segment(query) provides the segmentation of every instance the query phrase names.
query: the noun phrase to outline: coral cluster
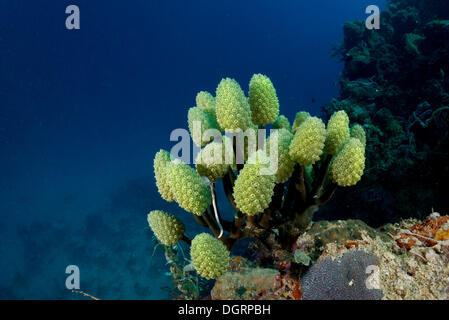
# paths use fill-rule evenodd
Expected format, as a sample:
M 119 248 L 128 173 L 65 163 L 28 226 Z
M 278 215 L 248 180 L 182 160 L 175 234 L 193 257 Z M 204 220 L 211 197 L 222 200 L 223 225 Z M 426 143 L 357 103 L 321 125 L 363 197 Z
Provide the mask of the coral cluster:
M 205 112 L 216 122 L 216 103 L 215 99 L 209 92 L 205 91 L 202 91 L 197 94 L 196 99 L 196 103 L 198 108 L 199 108 Z
M 232 142 L 224 135 L 222 142 L 212 142 L 208 144 L 205 148 L 201 149 L 197 156 L 195 163 L 196 163 L 196 169 L 199 174 L 204 177 L 208 177 L 209 181 L 214 182 L 219 179 L 223 178 L 230 169 L 230 167 L 234 162 L 234 155 L 232 151 Z
M 172 215 L 159 210 L 155 210 L 149 213 L 147 218 L 149 225 L 160 242 L 167 246 L 171 246 L 176 244 L 181 240 L 183 236 L 185 231 L 185 227 L 182 222 Z
M 289 121 L 288 118 L 283 115 L 279 115 L 275 122 L 272 124 L 273 129 L 285 129 L 289 131 L 291 131 L 291 126 Z
M 333 160 L 331 164 L 330 171 L 332 179 L 334 182 L 341 186 L 351 186 L 356 184 L 360 180 L 364 170 L 365 164 L 365 154 L 364 156 L 365 148 L 358 138 L 351 138 L 346 142 L 345 142 L 338 154 Z
M 337 111 L 326 126 L 321 119 L 303 111 L 298 112 L 291 128 L 288 118 L 279 114 L 279 101 L 272 81 L 266 75 L 256 74 L 251 79 L 247 98 L 241 87 L 234 79 L 226 78 L 219 83 L 215 97 L 203 90 L 195 96 L 197 105 L 188 111 L 188 124 L 194 143 L 202 147 L 195 160 L 195 169 L 177 159 L 172 161 L 169 152 L 162 150 L 155 155 L 154 166 L 157 187 L 162 197 L 168 201 L 176 201 L 180 207 L 191 213 L 200 225 L 209 229 L 214 234 L 202 233 L 191 240 L 185 235 L 183 226 L 171 215 L 157 211 L 150 213 L 148 221 L 158 240 L 167 247 L 167 252 L 181 239 L 191 246 L 190 253 L 193 269 L 205 279 L 217 279 L 228 271 L 230 251 L 240 239 L 254 238 L 272 255 L 266 259 L 276 264 L 280 257 L 288 256 L 298 236 L 306 230 L 312 221 L 313 213 L 331 198 L 337 186 L 352 186 L 360 180 L 363 173 L 365 157 L 364 129 L 360 126 L 352 130 L 354 138 L 350 136 L 349 119 L 345 111 Z M 221 179 L 226 197 L 235 211 L 233 222 L 222 219 L 215 187 Z M 273 125 L 270 135 L 261 140 L 258 131 L 268 125 Z M 298 290 L 295 280 L 296 275 L 292 273 L 285 280 Z M 296 257 L 297 264 L 306 263 L 299 251 Z M 279 290 L 286 290 L 290 285 L 280 285 Z M 283 264 L 277 269 L 285 271 L 287 265 Z M 212 134 L 204 134 L 211 129 L 216 129 Z M 300 297 L 300 293 L 296 290 L 293 297 Z M 202 130 L 194 132 L 199 123 Z
M 164 150 L 160 150 L 155 156 L 154 161 L 154 170 L 156 185 L 162 198 L 169 202 L 174 201 L 174 196 L 172 191 L 167 180 L 167 167 L 169 164 L 171 159 L 170 157 L 170 153 Z
M 328 123 L 327 128 L 327 134 L 325 144 L 325 152 L 332 155 L 336 153 L 340 147 L 350 136 L 349 123 L 349 119 L 345 111 L 338 111 L 332 115 Z
M 356 124 L 351 128 L 350 135 L 351 137 L 359 139 L 359 140 L 365 148 L 366 146 L 366 135 L 365 131 L 361 125 L 357 124 Z
M 157 238 L 169 253 L 182 240 L 190 246 L 191 263 L 182 270 L 177 266 L 172 272 L 184 284 L 193 270 L 204 279 L 217 279 L 212 293 L 214 298 L 333 299 L 377 299 L 444 298 L 448 296 L 449 230 L 448 218 L 434 215 L 423 221 L 409 220 L 375 230 L 358 220 L 312 222 L 315 215 L 338 191 L 338 201 L 318 213 L 335 217 L 362 217 L 373 225 L 379 225 L 404 215 L 424 215 L 433 205 L 442 211 L 449 205 L 443 190 L 448 187 L 449 105 L 449 5 L 430 1 L 408 0 L 390 0 L 382 13 L 380 30 L 368 30 L 362 20 L 344 24 L 344 42 L 335 52 L 344 62 L 340 96 L 325 107 L 323 120 L 302 110 L 298 112 L 292 122 L 280 113 L 280 104 L 274 84 L 269 77 L 258 73 L 250 79 L 247 95 L 236 79 L 222 78 L 214 95 L 202 90 L 196 95 L 196 106 L 188 111 L 188 123 L 194 143 L 201 148 L 194 167 L 173 159 L 164 149 L 156 154 L 154 161 L 156 184 L 161 195 L 166 201 L 175 201 L 184 209 L 192 213 L 196 221 L 211 233 L 201 233 L 191 240 L 172 216 L 158 211 L 150 212 L 149 223 Z M 254 264 L 230 254 L 241 239 L 252 239 L 251 250 L 254 255 Z M 221 181 L 224 194 L 234 211 L 230 221 L 221 216 L 222 203 L 217 200 L 216 184 Z M 257 139 L 258 130 L 273 125 L 268 139 Z M 169 265 L 174 265 L 169 255 Z
M 207 279 L 215 279 L 227 271 L 229 264 L 230 253 L 222 242 L 207 233 L 201 233 L 192 240 L 191 247 L 191 258 L 196 271 L 202 276 Z
M 301 111 L 296 114 L 292 127 L 292 132 L 294 135 L 297 129 L 306 119 L 310 117 L 310 115 L 309 113 L 304 111 Z
M 262 127 L 273 123 L 277 119 L 279 112 L 279 103 L 276 91 L 270 79 L 266 76 L 260 74 L 256 74 L 251 79 L 249 87 L 249 96 L 248 101 L 250 105 L 252 114 L 252 121 L 254 124 Z
M 178 160 L 175 160 L 167 166 L 166 173 L 166 177 L 168 184 L 176 202 L 185 210 L 199 216 L 206 210 L 211 203 L 211 194 L 209 189 L 204 181 L 194 169 Z
M 293 173 L 295 165 L 295 163 L 290 156 L 289 151 L 291 142 L 293 138 L 293 134 L 285 128 L 281 128 L 280 130 L 273 133 L 267 140 L 267 151 L 270 156 L 272 162 L 274 162 L 276 158 L 278 163 L 278 168 L 275 174 L 275 182 L 279 184 L 280 183 L 285 183 Z M 275 146 L 274 150 L 270 150 L 270 146 L 275 138 L 274 146 Z
M 322 120 L 316 117 L 308 117 L 296 130 L 292 141 L 290 145 L 289 152 L 290 157 L 296 162 L 301 165 L 306 166 L 313 164 L 319 160 L 324 150 L 324 145 L 326 138 L 326 130 L 325 125 Z
M 245 130 L 251 126 L 251 109 L 248 100 L 240 86 L 234 79 L 226 78 L 220 82 L 216 90 L 216 112 L 219 125 L 224 129 L 237 131 L 240 130 Z
M 237 208 L 244 214 L 251 216 L 256 215 L 268 208 L 274 193 L 275 180 L 274 175 L 261 174 L 261 168 L 266 167 L 266 163 L 269 163 L 269 159 L 261 152 L 258 151 L 251 156 L 248 160 L 248 162 L 240 172 L 235 182 L 233 194 Z
M 198 107 L 191 107 L 188 112 L 188 124 L 192 139 L 197 146 L 203 146 L 207 144 L 207 143 L 211 141 L 212 137 L 204 138 L 207 130 L 211 129 L 216 128 L 216 124 L 213 118 L 209 114 Z

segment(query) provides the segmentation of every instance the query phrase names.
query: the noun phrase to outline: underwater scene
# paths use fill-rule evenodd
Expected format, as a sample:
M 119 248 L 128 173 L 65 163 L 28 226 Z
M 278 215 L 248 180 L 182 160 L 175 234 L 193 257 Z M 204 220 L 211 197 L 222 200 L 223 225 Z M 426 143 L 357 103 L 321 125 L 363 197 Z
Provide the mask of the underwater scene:
M 256 0 L 222 1 L 90 0 L 1 0 L 0 11 L 0 300 L 449 300 L 449 2 L 437 0 Z

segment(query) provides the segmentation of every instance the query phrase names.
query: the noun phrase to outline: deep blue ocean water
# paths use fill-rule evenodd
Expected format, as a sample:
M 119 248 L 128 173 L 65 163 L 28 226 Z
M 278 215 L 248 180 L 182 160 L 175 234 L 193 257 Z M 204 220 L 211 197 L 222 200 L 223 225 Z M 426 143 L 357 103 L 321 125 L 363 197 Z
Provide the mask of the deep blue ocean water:
M 150 265 L 153 250 L 152 233 L 147 227 L 146 214 L 153 209 L 166 210 L 182 218 L 190 234 L 199 231 L 193 219 L 175 204 L 160 199 L 154 183 L 152 163 L 154 155 L 160 148 L 169 150 L 174 143 L 169 140 L 170 131 L 177 128 L 187 128 L 187 109 L 195 105 L 195 94 L 203 89 L 213 93 L 222 77 L 234 77 L 246 92 L 252 73 L 263 73 L 271 78 L 277 90 L 283 114 L 292 119 L 297 111 L 306 110 L 318 116 L 322 106 L 338 95 L 338 77 L 343 65 L 329 55 L 332 45 L 342 41 L 342 26 L 345 21 L 366 18 L 365 9 L 369 4 L 384 5 L 384 0 L 336 0 L 298 1 L 287 0 L 191 1 L 153 1 L 145 0 L 123 1 L 78 0 L 66 1 L 41 0 L 37 1 L 1 0 L 0 8 L 0 299 L 79 299 L 83 297 L 66 290 L 66 265 L 78 265 L 81 272 L 81 290 L 103 299 L 169 299 L 166 287 L 171 287 L 162 250 L 158 250 Z M 65 8 L 72 3 L 78 5 L 81 12 L 81 30 L 65 29 Z

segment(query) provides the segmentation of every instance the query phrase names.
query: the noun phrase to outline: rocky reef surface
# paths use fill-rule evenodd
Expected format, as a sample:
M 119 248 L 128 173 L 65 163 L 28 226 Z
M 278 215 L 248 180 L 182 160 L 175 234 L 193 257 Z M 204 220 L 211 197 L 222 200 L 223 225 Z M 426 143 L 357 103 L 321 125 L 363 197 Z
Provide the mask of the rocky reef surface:
M 313 223 L 309 229 L 298 238 L 294 252 L 284 254 L 277 264 L 285 267 L 262 268 L 255 263 L 240 256 L 233 257 L 229 270 L 217 280 L 211 292 L 211 299 L 311 299 L 350 300 L 371 299 L 396 300 L 449 299 L 449 216 L 441 216 L 437 213 L 433 213 L 423 221 L 408 219 L 395 224 L 389 224 L 377 229 L 372 228 L 359 220 L 333 221 L 321 221 Z M 293 270 L 300 270 L 300 276 L 295 276 Z M 263 256 L 263 251 L 257 251 Z

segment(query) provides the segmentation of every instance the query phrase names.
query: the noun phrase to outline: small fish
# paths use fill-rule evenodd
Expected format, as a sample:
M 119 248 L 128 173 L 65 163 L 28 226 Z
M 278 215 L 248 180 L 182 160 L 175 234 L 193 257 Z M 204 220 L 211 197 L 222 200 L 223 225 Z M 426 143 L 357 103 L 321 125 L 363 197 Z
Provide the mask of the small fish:
M 315 104 L 316 100 L 313 96 L 311 100 L 313 104 L 314 102 Z

